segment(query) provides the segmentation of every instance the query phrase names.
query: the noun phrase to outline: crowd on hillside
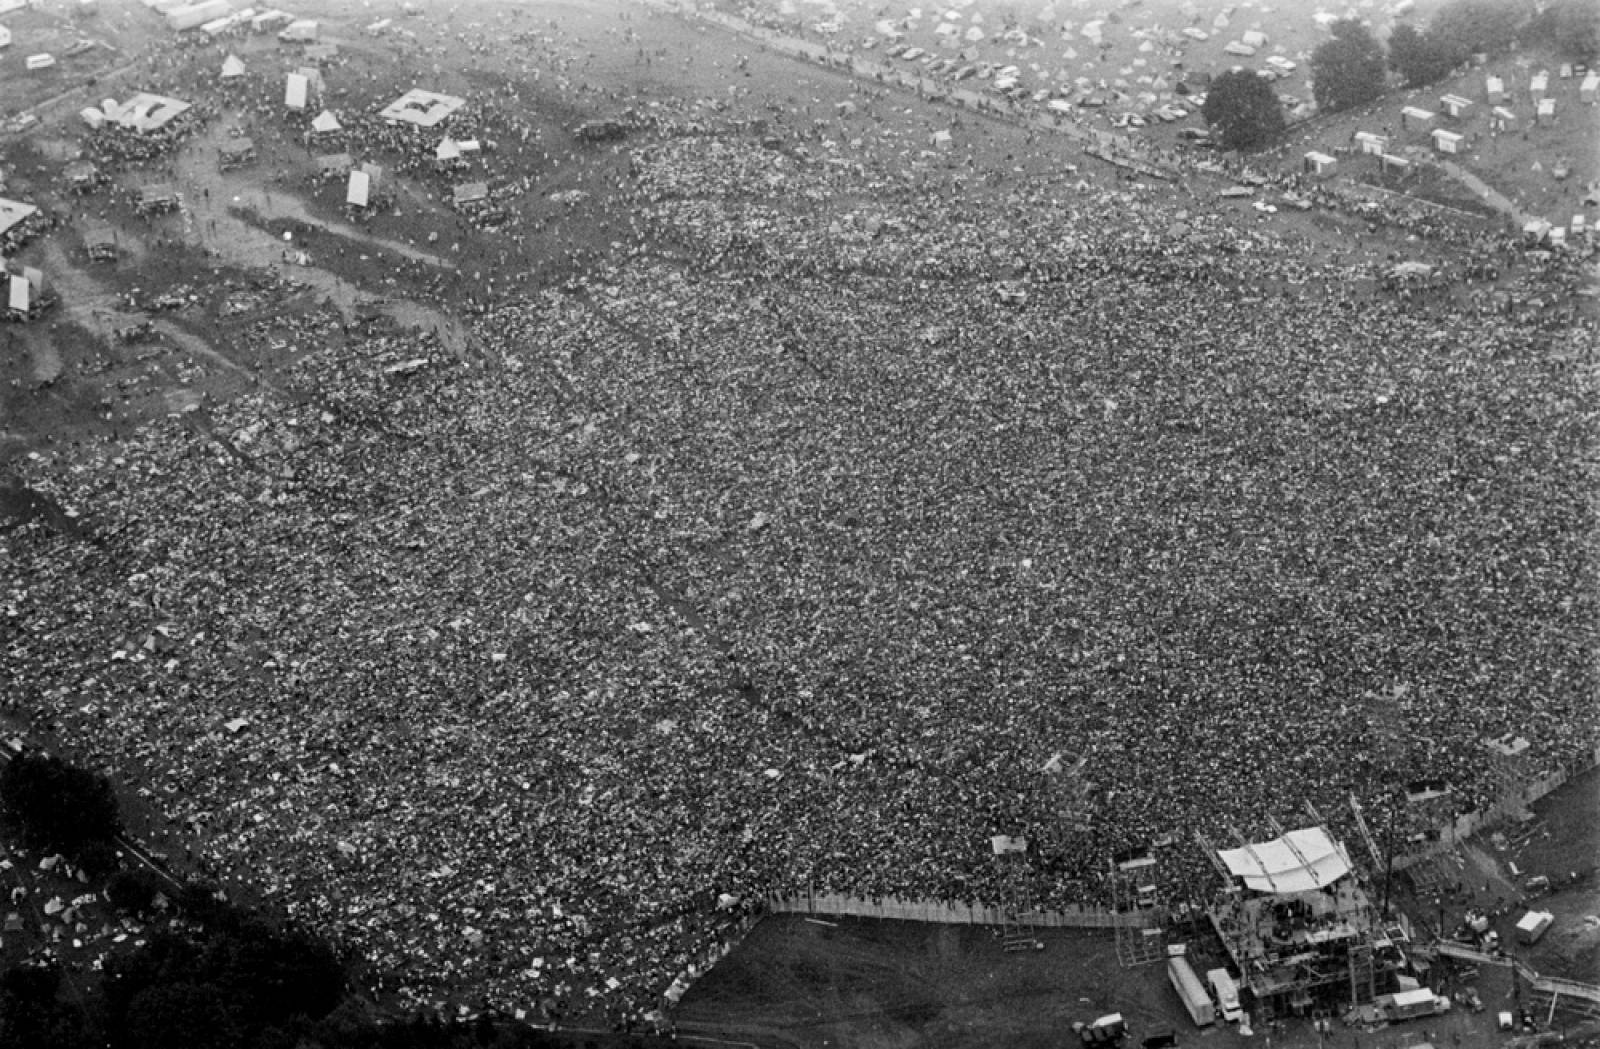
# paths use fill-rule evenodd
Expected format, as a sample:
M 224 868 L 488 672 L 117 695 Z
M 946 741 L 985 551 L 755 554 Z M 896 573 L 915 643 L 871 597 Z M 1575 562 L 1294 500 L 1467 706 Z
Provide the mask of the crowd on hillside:
M 218 407 L 211 430 L 156 427 L 75 467 L 32 478 L 102 529 L 103 544 L 84 547 L 26 528 L 10 540 L 9 691 L 98 745 L 115 768 L 148 767 L 163 807 L 202 836 L 207 861 L 249 876 L 298 915 L 326 922 L 420 1000 L 443 986 L 477 986 L 494 1005 L 635 1017 L 756 900 L 806 890 L 991 902 L 1005 883 L 987 848 L 993 833 L 1030 837 L 1040 907 L 1109 903 L 1103 872 L 1112 852 L 1187 831 L 1294 821 L 1301 798 L 1339 815 L 1351 790 L 1381 814 L 1399 777 L 1447 778 L 1460 809 L 1484 802 L 1495 779 L 1482 739 L 1514 730 L 1532 741 L 1528 772 L 1576 760 L 1593 741 L 1590 583 L 1582 346 L 1591 329 L 1555 335 L 1512 319 L 1494 325 L 1449 296 L 1419 307 L 1362 288 L 1392 261 L 1354 249 L 1343 258 L 1197 210 L 1175 231 L 1148 189 L 1026 184 L 982 202 L 920 185 L 861 199 L 841 191 L 874 171 L 798 161 L 754 144 L 671 138 L 638 154 L 632 192 L 649 236 L 700 261 L 690 273 L 637 261 L 481 317 L 479 361 L 462 362 L 427 336 L 388 335 L 310 356 L 289 383 L 316 393 L 298 407 L 258 398 Z M 1170 890 L 1204 896 L 1203 858 L 1184 846 L 1162 868 Z M 1374 760 L 1373 732 L 1398 740 Z
M 1386 821 L 1405 779 L 1447 779 L 1459 810 L 1485 804 L 1503 774 L 1482 741 L 1512 732 L 1532 743 L 1512 776 L 1580 761 L 1594 746 L 1589 484 L 1591 325 L 1571 308 L 1576 263 L 1442 224 L 1418 247 L 1444 276 L 1425 299 L 1400 299 L 1381 284 L 1399 259 L 1357 242 L 1340 252 L 1220 212 L 1212 201 L 1132 179 L 1109 191 L 1071 175 L 972 188 L 936 159 L 848 154 L 823 128 L 767 146 L 755 135 L 701 135 L 687 117 L 637 141 L 626 199 L 652 251 L 526 300 L 484 302 L 467 359 L 420 333 L 326 340 L 280 383 L 302 398 L 243 397 L 195 424 L 155 426 L 73 462 L 28 465 L 28 481 L 88 521 L 97 542 L 74 542 L 29 524 L 3 540 L 17 575 L 4 591 L 5 694 L 140 779 L 215 866 L 250 878 L 294 914 L 332 927 L 412 1000 L 473 986 L 494 1006 L 636 1018 L 765 896 L 806 891 L 991 903 L 1006 891 L 989 836 L 1027 836 L 1038 906 L 1108 905 L 1108 858 L 1174 836 L 1160 873 L 1166 892 L 1204 897 L 1209 868 L 1185 835 L 1301 822 L 1310 800 L 1349 838 L 1348 795 Z M 410 170 L 431 167 L 434 138 L 343 110 L 344 149 Z M 507 105 L 476 100 L 450 134 L 529 141 Z M 1548 311 L 1487 314 L 1470 274 L 1489 261 L 1515 297 L 1552 301 Z M 259 86 L 258 117 L 281 122 L 281 97 Z

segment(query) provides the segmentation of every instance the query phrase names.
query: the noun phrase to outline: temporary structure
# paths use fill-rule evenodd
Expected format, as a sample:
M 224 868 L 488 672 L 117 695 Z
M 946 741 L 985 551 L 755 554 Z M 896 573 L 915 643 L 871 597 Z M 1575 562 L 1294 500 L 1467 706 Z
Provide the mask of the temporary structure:
M 343 177 L 354 167 L 353 159 L 349 153 L 336 153 L 316 157 L 316 164 L 320 177 L 325 178 Z
M 317 21 L 308 19 L 299 19 L 292 22 L 278 34 L 278 39 L 283 42 L 290 43 L 311 43 L 317 41 L 319 30 L 319 25 Z
M 365 171 L 358 170 L 350 172 L 347 185 L 346 203 L 356 207 L 365 207 L 369 205 L 371 186 L 371 178 Z
M 1401 121 L 1404 128 L 1425 127 L 1433 121 L 1435 114 L 1429 111 L 1413 106 L 1406 106 L 1401 109 Z
M 224 142 L 219 149 L 219 158 L 221 167 L 225 169 L 246 164 L 254 160 L 257 155 L 253 141 L 247 137 L 241 137 Z
M 170 184 L 159 183 L 143 186 L 140 191 L 140 197 L 135 210 L 142 214 L 147 214 L 178 209 L 180 202 L 176 190 Z
M 382 109 L 379 115 L 388 121 L 403 121 L 427 128 L 436 126 L 465 104 L 465 99 L 416 89 L 412 89 Z
M 1553 914 L 1549 912 L 1530 911 L 1517 922 L 1516 929 L 1518 942 L 1524 944 L 1535 944 L 1553 924 L 1554 920 Z
M 1309 151 L 1304 156 L 1304 171 L 1314 175 L 1321 176 L 1333 173 L 1337 165 L 1336 157 L 1316 151 Z
M 1355 132 L 1354 139 L 1359 145 L 1363 154 L 1381 155 L 1387 148 L 1388 142 L 1387 136 L 1369 132 Z
M 479 182 L 456 185 L 453 191 L 453 204 L 459 208 L 468 208 L 483 204 L 488 199 L 488 188 L 487 183 Z
M 285 105 L 289 108 L 295 110 L 302 110 L 306 108 L 309 91 L 309 79 L 300 73 L 289 73 L 287 77 L 285 96 Z
M 1500 105 L 1506 100 L 1503 78 L 1489 75 L 1486 79 L 1486 92 L 1487 102 L 1491 105 Z
M 245 75 L 246 68 L 242 60 L 235 55 L 230 53 L 225 59 L 222 66 L 220 75 L 223 80 L 238 78 Z
M 1458 133 L 1443 129 L 1436 129 L 1431 132 L 1434 147 L 1437 152 L 1455 154 L 1459 152 L 1459 148 L 1464 136 Z
M 329 135 L 338 133 L 342 131 L 342 126 L 336 117 L 328 110 L 323 110 L 313 121 L 311 125 L 311 132 L 318 135 Z
M 1440 97 L 1440 105 L 1451 118 L 1460 118 L 1473 104 L 1471 100 L 1461 96 L 1452 94 L 1447 94 Z
M 102 107 L 106 119 L 124 128 L 144 133 L 160 130 L 176 118 L 191 108 L 190 104 L 178 99 L 146 92 L 140 92 L 119 105 L 113 100 L 106 100 Z

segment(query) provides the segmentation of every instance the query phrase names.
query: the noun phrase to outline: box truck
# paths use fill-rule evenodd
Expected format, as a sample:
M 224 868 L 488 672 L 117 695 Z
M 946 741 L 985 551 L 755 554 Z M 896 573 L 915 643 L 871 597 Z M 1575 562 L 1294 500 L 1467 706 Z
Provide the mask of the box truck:
M 1237 986 L 1225 968 L 1219 968 L 1208 971 L 1206 979 L 1223 1020 L 1231 1023 L 1238 1022 L 1242 1015 Z

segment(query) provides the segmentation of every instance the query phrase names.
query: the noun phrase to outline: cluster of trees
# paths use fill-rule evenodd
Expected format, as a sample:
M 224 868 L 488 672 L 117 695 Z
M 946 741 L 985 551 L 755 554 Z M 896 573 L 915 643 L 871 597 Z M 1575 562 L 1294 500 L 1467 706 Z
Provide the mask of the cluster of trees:
M 13 757 L 0 771 L 0 809 L 10 830 L 28 847 L 61 853 L 94 876 L 104 876 L 117 868 L 116 840 L 123 830 L 120 811 L 112 785 L 104 776 L 71 765 L 52 755 L 29 752 Z
M 1478 54 L 1498 55 L 1519 43 L 1548 47 L 1569 61 L 1600 62 L 1600 4 L 1592 0 L 1554 0 L 1536 9 L 1531 0 L 1450 0 L 1437 11 L 1424 29 L 1402 22 L 1390 34 L 1387 52 L 1365 24 L 1350 18 L 1331 24 L 1331 37 L 1316 48 L 1310 60 L 1313 97 L 1320 112 L 1339 112 L 1375 101 L 1386 91 L 1391 70 L 1407 88 L 1421 87 L 1443 79 Z M 1251 150 L 1273 143 L 1286 126 L 1273 84 L 1250 71 L 1237 70 L 1220 75 L 1213 83 L 1201 113 L 1224 150 Z
M 175 919 L 149 933 L 143 946 L 108 957 L 99 976 L 65 972 L 55 960 L 42 954 L 0 972 L 0 1045 L 8 1049 L 371 1049 L 570 1049 L 599 1042 L 554 1035 L 486 1014 L 470 1024 L 423 1016 L 394 1019 L 350 991 L 343 962 L 326 941 L 305 930 L 281 927 L 233 905 L 214 887 L 191 882 L 178 889 L 149 869 L 117 869 L 122 821 L 115 795 L 107 779 L 41 753 L 15 756 L 0 771 L 0 804 L 10 828 L 32 847 L 59 851 L 104 879 L 104 898 L 118 911 L 147 918 L 161 914 Z M 641 1037 L 601 1038 L 609 1047 L 645 1046 Z

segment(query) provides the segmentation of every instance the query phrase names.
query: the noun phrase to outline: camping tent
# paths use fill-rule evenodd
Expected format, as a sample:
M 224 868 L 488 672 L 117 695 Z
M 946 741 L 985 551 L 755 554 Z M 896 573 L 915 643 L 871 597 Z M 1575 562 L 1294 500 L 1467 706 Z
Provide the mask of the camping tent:
M 314 119 L 311 125 L 311 131 L 315 134 L 322 135 L 333 134 L 342 131 L 342 127 L 337 118 L 328 110 L 324 110 Z
M 246 71 L 244 64 L 236 55 L 230 54 L 224 59 L 220 75 L 224 80 L 242 77 Z

